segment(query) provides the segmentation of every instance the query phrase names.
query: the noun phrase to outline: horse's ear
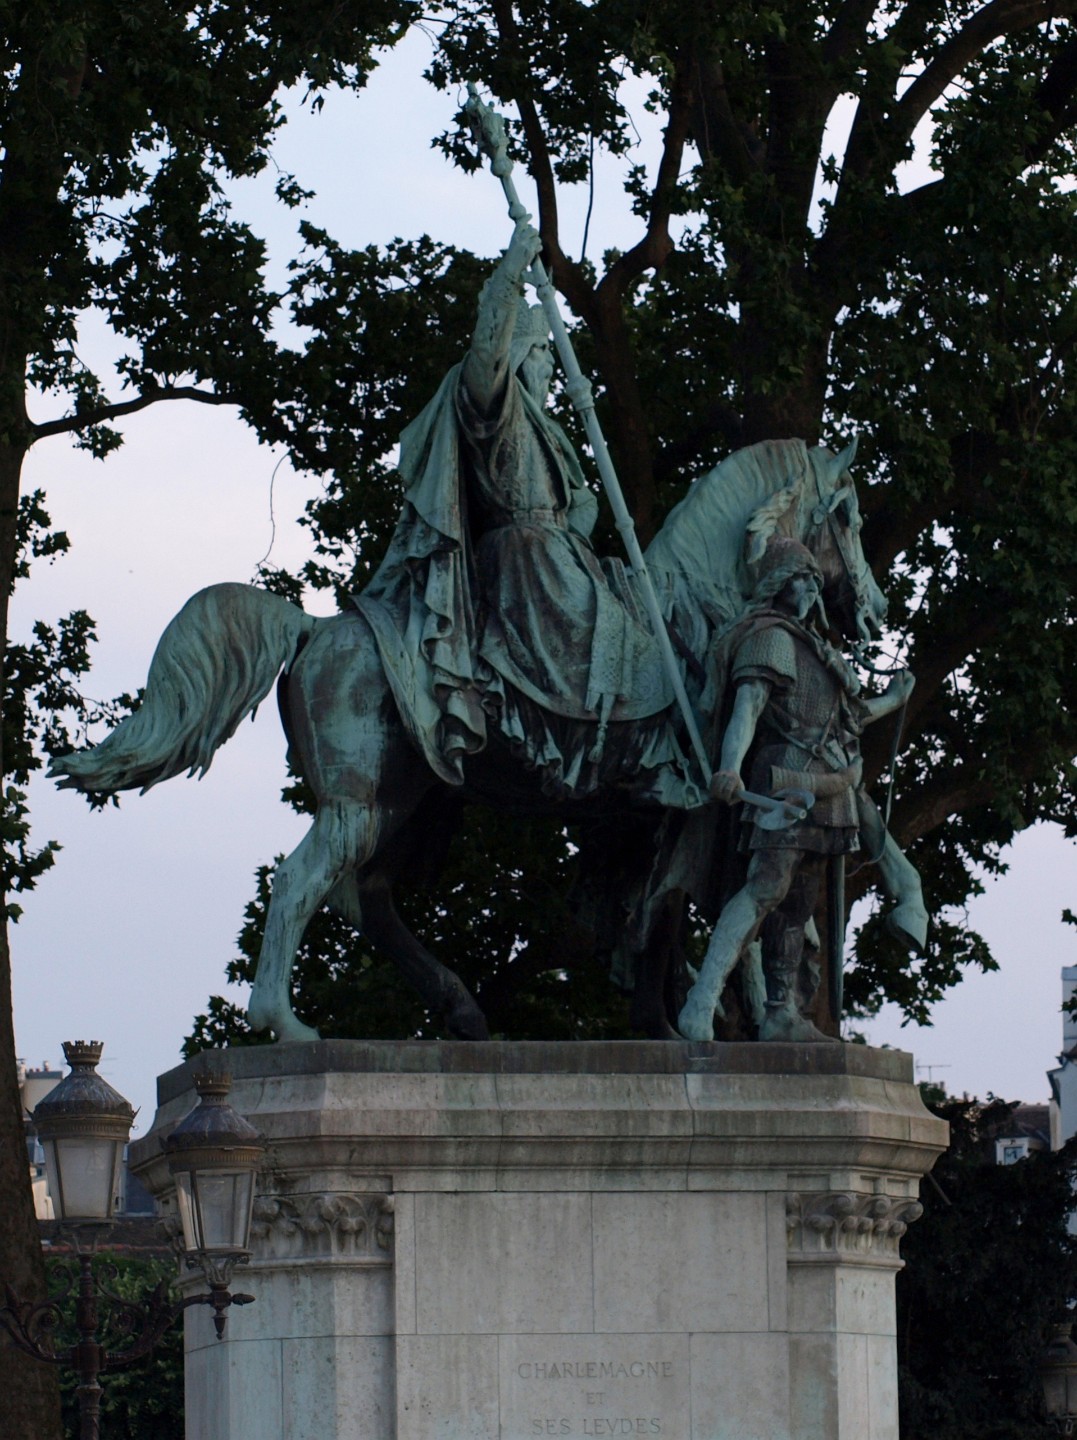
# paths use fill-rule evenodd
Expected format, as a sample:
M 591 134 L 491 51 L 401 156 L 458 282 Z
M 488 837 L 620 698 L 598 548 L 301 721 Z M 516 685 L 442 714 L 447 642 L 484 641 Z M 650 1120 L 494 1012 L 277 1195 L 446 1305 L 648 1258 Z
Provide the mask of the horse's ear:
M 849 444 L 835 457 L 830 462 L 831 475 L 836 486 L 841 478 L 851 467 L 855 458 L 859 438 L 855 435 Z
M 848 499 L 855 494 L 852 486 L 847 485 L 835 490 L 828 502 L 826 507 L 827 513 L 833 513 L 843 501 Z

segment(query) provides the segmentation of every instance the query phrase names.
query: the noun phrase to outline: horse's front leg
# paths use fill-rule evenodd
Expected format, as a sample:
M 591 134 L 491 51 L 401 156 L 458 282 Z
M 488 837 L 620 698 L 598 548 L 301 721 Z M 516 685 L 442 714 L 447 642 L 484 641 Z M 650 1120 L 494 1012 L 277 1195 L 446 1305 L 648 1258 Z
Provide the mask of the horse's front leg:
M 266 927 L 247 1016 L 254 1030 L 271 1029 L 280 1041 L 316 1040 L 319 1033 L 296 1018 L 291 1001 L 291 977 L 296 953 L 307 923 L 345 872 L 366 862 L 374 850 L 378 827 L 373 810 L 354 802 L 335 800 L 322 805 L 307 836 L 275 871 Z

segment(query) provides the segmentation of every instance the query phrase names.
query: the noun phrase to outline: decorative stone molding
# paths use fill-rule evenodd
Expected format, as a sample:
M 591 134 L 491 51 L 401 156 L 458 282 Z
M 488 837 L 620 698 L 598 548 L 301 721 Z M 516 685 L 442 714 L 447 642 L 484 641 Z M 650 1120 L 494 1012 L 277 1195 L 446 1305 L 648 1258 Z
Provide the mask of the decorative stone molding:
M 790 1258 L 798 1262 L 861 1263 L 900 1266 L 899 1244 L 909 1225 L 922 1216 L 923 1208 L 918 1200 L 881 1194 L 860 1194 L 852 1192 L 789 1194 L 786 1201 L 786 1221 Z
M 254 1261 L 319 1258 L 346 1259 L 368 1264 L 382 1265 L 391 1263 L 394 1201 L 391 1195 L 332 1192 L 283 1196 L 262 1194 L 255 1199 L 251 1234 Z

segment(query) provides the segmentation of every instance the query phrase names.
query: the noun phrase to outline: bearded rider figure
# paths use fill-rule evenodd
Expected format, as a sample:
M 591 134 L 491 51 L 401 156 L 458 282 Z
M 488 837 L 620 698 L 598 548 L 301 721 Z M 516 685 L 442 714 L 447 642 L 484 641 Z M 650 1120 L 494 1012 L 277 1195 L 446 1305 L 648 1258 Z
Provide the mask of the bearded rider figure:
M 862 802 L 857 798 L 862 772 L 858 740 L 863 726 L 904 705 L 915 683 L 908 671 L 896 675 L 883 695 L 863 700 L 857 675 L 815 628 L 821 613 L 821 577 L 813 556 L 796 540 L 777 538 L 767 545 L 749 612 L 732 627 L 730 665 L 735 697 L 711 791 L 714 798 L 732 805 L 745 788 L 740 771 L 751 753 L 750 790 L 779 796 L 803 791 L 815 798 L 806 818 L 785 829 L 769 830 L 754 822 L 752 808 L 744 806 L 741 847 L 751 855 L 745 884 L 724 906 L 711 937 L 704 963 L 679 1017 L 679 1031 L 690 1040 L 710 1040 L 725 981 L 769 915 L 782 909 L 785 922 L 778 944 L 764 944 L 763 961 L 766 1001 L 759 1039 L 801 1041 L 827 1039 L 800 1011 L 797 984 L 806 924 L 814 910 L 827 859 L 859 850 Z
M 586 795 L 603 778 L 660 767 L 680 757 L 670 726 L 642 731 L 620 725 L 607 746 L 608 724 L 659 714 L 673 697 L 653 638 L 618 565 L 602 566 L 588 542 L 598 511 L 569 438 L 544 409 L 554 365 L 543 309 L 526 305 L 522 284 L 542 244 L 535 229 L 522 220 L 483 293 L 467 357 L 449 372 L 432 401 L 402 435 L 399 469 L 406 484 L 402 514 L 385 559 L 356 604 L 371 624 L 404 723 L 436 775 L 453 785 L 462 783 L 464 759 L 488 743 L 491 726 L 520 750 L 549 793 L 562 797 Z

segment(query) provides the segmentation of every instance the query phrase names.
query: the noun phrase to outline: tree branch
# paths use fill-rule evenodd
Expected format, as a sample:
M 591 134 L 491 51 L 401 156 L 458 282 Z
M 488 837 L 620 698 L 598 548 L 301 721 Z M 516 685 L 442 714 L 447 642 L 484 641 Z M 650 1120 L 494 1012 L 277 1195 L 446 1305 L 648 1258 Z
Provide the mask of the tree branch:
M 1038 87 L 1035 98 L 1041 109 L 1049 118 L 1050 122 L 1045 132 L 1025 148 L 1025 156 L 1029 164 L 1037 163 L 1064 130 L 1077 121 L 1077 37 L 1073 36 L 1061 49 Z
M 994 790 L 992 782 L 981 774 L 966 775 L 963 767 L 947 777 L 942 789 L 920 792 L 909 797 L 904 805 L 895 808 L 893 831 L 902 846 L 907 846 L 946 822 L 949 818 L 986 804 L 993 798 Z
M 847 60 L 854 49 L 866 36 L 868 27 L 877 7 L 877 0 L 846 0 L 833 22 L 822 46 L 822 58 L 829 65 L 838 65 Z
M 738 121 L 733 112 L 720 58 L 714 49 L 709 49 L 697 59 L 696 103 L 692 107 L 691 134 L 704 161 L 718 159 L 735 185 L 743 185 L 753 175 L 762 171 L 766 147 L 748 125 Z
M 651 208 L 645 235 L 613 264 L 597 289 L 601 299 L 609 292 L 620 299 L 632 282 L 647 269 L 658 270 L 674 248 L 669 232 L 669 222 L 679 177 L 684 148 L 688 134 L 692 99 L 695 91 L 696 67 L 690 47 L 686 46 L 679 51 L 675 62 L 667 124 L 665 129 L 662 155 L 652 196 Z
M 52 435 L 79 432 L 142 410 L 159 401 L 188 400 L 211 405 L 239 404 L 233 397 L 199 389 L 193 386 L 161 387 L 126 401 L 100 406 L 92 410 L 41 423 L 31 423 L 32 443 Z
M 910 734 L 919 729 L 924 713 L 933 702 L 946 678 L 999 634 L 1004 620 L 1003 608 L 984 604 L 975 623 L 961 625 L 949 634 L 932 634 L 919 654 L 915 649 L 910 657 L 910 665 L 917 678 L 917 685 L 910 699 L 906 713 L 906 731 Z
M 1077 37 L 1073 37 L 1062 47 L 1038 87 L 1033 101 L 1049 119 L 1047 129 L 1032 142 L 1023 147 L 1024 160 L 1030 165 L 1038 163 L 1063 132 L 1077 123 Z M 926 223 L 930 212 L 944 200 L 949 182 L 946 177 L 939 177 L 894 198 L 894 205 L 901 208 L 912 223 Z
M 525 85 L 519 84 L 515 97 L 528 149 L 528 170 L 535 182 L 539 202 L 538 229 L 542 238 L 551 277 L 565 296 L 572 309 L 590 326 L 596 321 L 595 290 L 582 268 L 565 254 L 560 244 L 556 182 L 545 132 L 537 107 Z M 527 67 L 511 0 L 492 0 L 492 10 L 500 37 L 518 75 L 526 75 Z
M 855 268 L 850 262 L 848 242 L 855 229 L 859 212 L 856 193 L 867 183 L 881 201 L 886 180 L 921 119 L 965 67 L 997 37 L 1077 12 L 1077 0 L 989 0 L 955 33 L 942 43 L 899 101 L 896 97 L 896 70 L 892 81 L 869 76 L 851 127 L 838 194 L 827 230 L 816 253 L 819 269 L 838 280 L 834 294 L 839 303 L 844 303 L 856 282 Z M 1041 102 L 1056 121 L 1052 137 L 1036 143 L 1043 150 L 1065 122 L 1073 80 L 1064 54 L 1057 58 L 1041 88 Z M 885 39 L 910 55 L 924 36 L 923 9 L 909 0 Z M 944 193 L 945 179 L 931 182 L 891 202 L 905 207 L 914 217 L 918 208 L 937 202 Z M 1026 147 L 1026 159 L 1033 164 L 1035 147 Z
M 907 89 L 894 109 L 890 123 L 897 140 L 902 143 L 909 138 L 922 118 L 964 68 L 992 42 L 1003 35 L 1071 14 L 1075 10 L 1074 0 L 990 0 L 937 49 L 931 61 Z

